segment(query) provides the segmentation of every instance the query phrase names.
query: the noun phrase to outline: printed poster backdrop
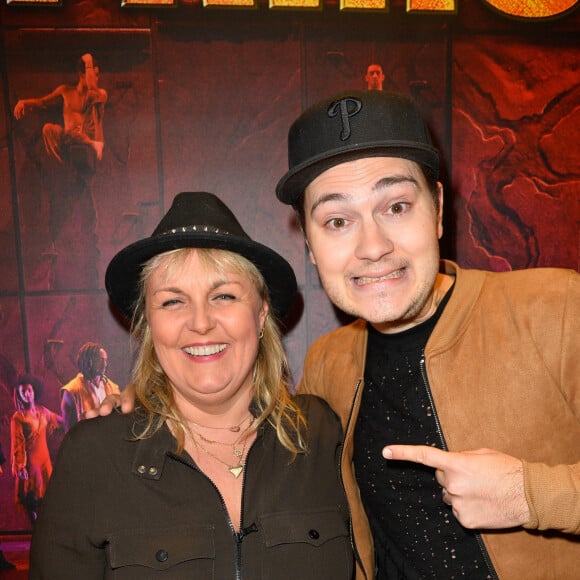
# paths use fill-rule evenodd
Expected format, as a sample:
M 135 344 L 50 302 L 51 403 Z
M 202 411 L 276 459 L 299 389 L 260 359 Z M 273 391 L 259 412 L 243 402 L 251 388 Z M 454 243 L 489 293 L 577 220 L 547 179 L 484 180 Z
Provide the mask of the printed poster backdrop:
M 150 233 L 179 190 L 214 190 L 230 205 L 251 236 L 284 254 L 295 267 L 302 295 L 286 328 L 286 342 L 294 378 L 297 382 L 306 348 L 315 338 L 348 320 L 330 305 L 310 264 L 291 210 L 275 201 L 273 190 L 286 165 L 285 132 L 300 110 L 327 94 L 348 88 L 366 88 L 368 65 L 378 65 L 383 72 L 382 89 L 408 92 L 417 100 L 443 153 L 446 214 L 442 253 L 464 266 L 502 270 L 543 266 L 579 267 L 578 210 L 580 191 L 578 44 L 578 11 L 554 20 L 530 23 L 507 18 L 479 2 L 462 3 L 456 16 L 408 15 L 402 2 L 392 2 L 389 13 L 369 15 L 339 13 L 336 6 L 325 7 L 321 13 L 207 10 L 191 3 L 168 10 L 123 10 L 118 2 L 71 2 L 56 10 L 2 6 L 0 14 L 5 67 L 0 67 L 2 85 L 0 171 L 0 442 L 6 459 L 0 479 L 0 529 L 7 533 L 30 530 L 30 519 L 14 502 L 10 424 L 15 408 L 11 390 L 16 374 L 31 373 L 45 387 L 38 403 L 54 414 L 60 413 L 60 388 L 77 374 L 76 354 L 86 341 L 101 343 L 108 356 L 107 375 L 122 388 L 128 383 L 131 355 L 127 331 L 109 308 L 103 286 L 104 268 L 116 250 Z M 82 54 L 91 54 L 99 68 L 98 89 L 106 92 L 99 114 L 87 122 L 88 139 L 62 139 L 65 116 L 62 97 L 47 107 L 28 107 L 18 119 L 14 112 L 20 100 L 44 97 L 63 85 L 73 94 L 79 80 L 76 65 Z M 49 458 L 53 459 L 62 438 L 62 430 L 46 431 Z M 100 119 L 103 135 L 92 132 Z

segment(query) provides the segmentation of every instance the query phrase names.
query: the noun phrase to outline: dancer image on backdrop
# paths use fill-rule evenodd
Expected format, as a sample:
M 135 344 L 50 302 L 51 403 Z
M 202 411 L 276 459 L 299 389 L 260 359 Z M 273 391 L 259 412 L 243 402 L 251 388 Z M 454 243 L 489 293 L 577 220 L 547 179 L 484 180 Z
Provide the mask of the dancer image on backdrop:
M 99 258 L 99 240 L 97 232 L 97 201 L 92 192 L 93 179 L 102 160 L 105 143 L 104 132 L 104 118 L 108 97 L 107 91 L 99 86 L 99 66 L 88 51 L 77 61 L 77 83 L 59 85 L 43 97 L 19 99 L 14 107 L 14 133 L 23 146 L 25 155 L 19 172 L 23 176 L 21 198 L 24 229 L 36 229 L 38 220 L 42 220 L 42 229 L 47 226 L 47 238 L 30 239 L 39 244 L 37 253 L 33 247 L 26 246 L 46 276 L 51 288 L 77 288 L 96 287 L 98 275 L 96 265 Z
M 102 158 L 104 143 L 103 120 L 105 107 L 108 97 L 106 90 L 98 86 L 99 76 L 99 66 L 94 62 L 91 54 L 87 53 L 80 58 L 77 70 L 79 79 L 75 85 L 65 84 L 60 85 L 47 95 L 37 98 L 22 99 L 17 102 L 14 109 L 14 116 L 18 121 L 32 108 L 43 108 L 62 104 L 63 125 L 48 123 L 43 126 L 42 131 L 46 153 L 61 163 L 68 160 L 71 146 L 82 144 L 89 146 L 98 161 Z M 95 166 L 90 155 L 83 160 L 87 167 Z
M 365 79 L 367 86 L 367 90 L 383 90 L 383 85 L 385 78 L 385 76 L 381 65 L 374 63 L 368 65 L 367 70 L 365 75 Z
M 79 349 L 77 357 L 77 366 L 79 373 L 68 383 L 61 388 L 61 411 L 65 424 L 66 431 L 83 419 L 87 410 L 97 408 L 107 395 L 120 393 L 119 386 L 106 376 L 108 357 L 107 353 L 101 344 L 94 342 L 87 342 Z
M 25 511 L 31 523 L 35 524 L 52 471 L 52 463 L 49 452 L 47 438 L 63 428 L 63 421 L 61 416 L 38 404 L 37 400 L 41 397 L 43 386 L 40 380 L 36 377 L 24 374 L 19 376 L 13 391 L 15 410 L 11 420 L 11 449 L 12 471 L 15 478 L 15 503 Z
M 348 506 L 338 471 L 342 434 L 338 419 L 321 399 L 310 396 L 290 397 L 287 365 L 277 321 L 283 319 L 294 303 L 297 286 L 293 268 L 273 250 L 250 239 L 228 208 L 214 194 L 179 193 L 151 237 L 140 240 L 117 253 L 107 268 L 105 284 L 113 305 L 133 324 L 132 335 L 138 345 L 132 379 L 136 394 L 136 411 L 84 421 L 66 434 L 32 539 L 29 579 L 54 578 L 193 578 L 287 580 L 352 580 L 354 566 Z

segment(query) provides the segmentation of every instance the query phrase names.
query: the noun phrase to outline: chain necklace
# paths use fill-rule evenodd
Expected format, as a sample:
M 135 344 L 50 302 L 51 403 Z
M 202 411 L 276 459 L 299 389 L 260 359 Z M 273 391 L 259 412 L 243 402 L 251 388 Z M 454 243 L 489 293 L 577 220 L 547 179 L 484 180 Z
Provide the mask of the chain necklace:
M 222 459 L 213 453 L 194 438 L 191 432 L 191 438 L 195 446 L 203 451 L 208 455 L 221 463 L 227 467 L 229 472 L 237 479 L 240 476 L 244 469 L 244 455 L 246 447 L 247 439 L 245 439 L 243 447 L 239 449 L 232 445 L 232 453 L 237 457 L 238 461 L 237 465 L 232 465 Z
M 241 420 L 237 425 L 223 427 L 221 426 L 208 426 L 197 423 L 191 420 L 188 420 L 188 423 L 195 426 L 207 429 L 226 430 L 233 432 L 240 432 L 242 424 L 250 417 L 250 426 L 254 423 L 254 418 L 252 415 L 248 415 Z
M 247 443 L 247 433 L 251 428 L 256 418 L 252 417 L 248 426 L 233 443 L 228 443 L 210 439 L 205 437 L 200 433 L 191 429 L 189 425 L 187 429 L 191 439 L 195 446 L 205 452 L 206 454 L 215 459 L 227 467 L 229 472 L 237 479 L 243 471 L 245 466 L 244 456 Z M 201 441 L 212 444 L 217 444 L 231 447 L 233 455 L 237 458 L 238 464 L 232 465 L 222 459 L 213 453 L 202 444 Z M 237 445 L 243 437 L 244 443 L 241 449 Z M 194 435 L 201 440 L 197 441 Z

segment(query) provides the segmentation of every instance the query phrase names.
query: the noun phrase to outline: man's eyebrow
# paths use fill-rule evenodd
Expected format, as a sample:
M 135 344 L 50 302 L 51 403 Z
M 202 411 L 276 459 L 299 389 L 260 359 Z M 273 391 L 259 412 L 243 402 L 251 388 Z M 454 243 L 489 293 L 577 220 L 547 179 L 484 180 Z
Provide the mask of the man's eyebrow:
M 350 196 L 342 193 L 329 193 L 322 196 L 314 202 L 310 210 L 311 217 L 319 205 L 332 201 L 337 201 L 349 199 Z
M 419 184 L 417 179 L 411 175 L 407 174 L 403 174 L 399 175 L 393 175 L 380 179 L 371 189 L 375 192 L 379 190 L 388 188 L 394 185 L 402 183 L 410 183 L 418 188 Z

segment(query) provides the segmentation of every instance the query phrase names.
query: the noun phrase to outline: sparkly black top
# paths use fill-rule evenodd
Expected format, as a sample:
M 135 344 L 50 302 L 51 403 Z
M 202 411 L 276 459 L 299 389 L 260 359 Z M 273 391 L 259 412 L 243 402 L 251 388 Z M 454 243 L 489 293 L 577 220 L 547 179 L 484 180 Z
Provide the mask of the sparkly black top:
M 385 444 L 419 444 L 443 448 L 443 441 L 438 433 L 426 383 L 421 368 L 425 345 L 450 296 L 450 291 L 429 320 L 398 334 L 381 334 L 370 326 L 365 369 L 365 385 L 355 430 L 354 463 L 362 498 L 374 537 L 378 580 L 439 578 L 446 580 L 461 578 L 475 580 L 491 578 L 476 533 L 462 527 L 453 515 L 450 507 L 443 503 L 440 486 L 435 479 L 432 468 L 409 462 L 386 461 L 380 453 Z

